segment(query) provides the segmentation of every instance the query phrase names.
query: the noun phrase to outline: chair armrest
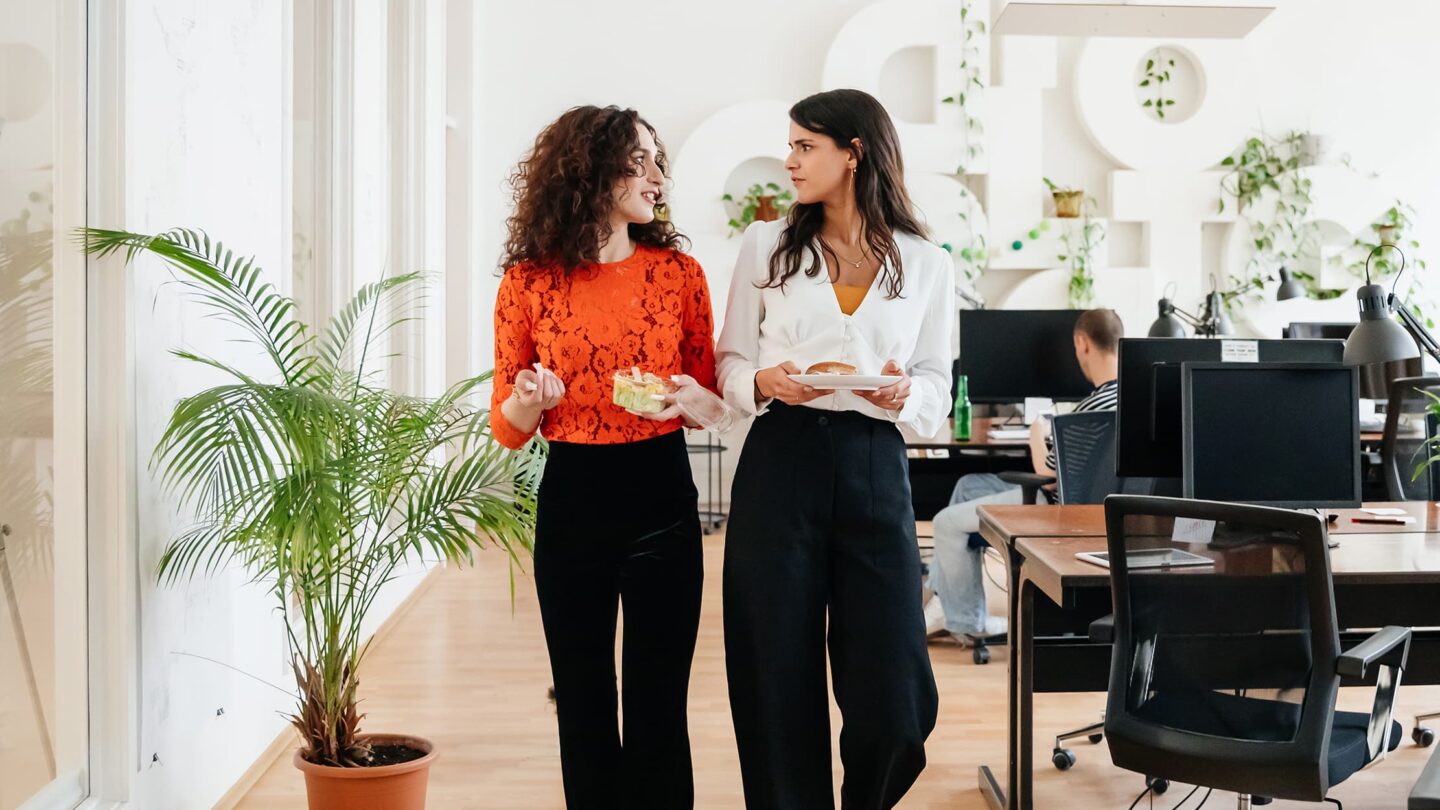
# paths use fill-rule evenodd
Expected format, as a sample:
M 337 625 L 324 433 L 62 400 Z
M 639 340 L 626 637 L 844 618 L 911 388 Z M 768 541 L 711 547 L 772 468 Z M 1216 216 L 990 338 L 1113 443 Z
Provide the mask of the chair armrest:
M 1391 666 L 1403 670 L 1406 663 L 1411 637 L 1411 628 L 1387 626 L 1338 657 L 1336 664 L 1336 673 L 1346 677 L 1365 678 L 1371 667 L 1377 664 Z
M 1094 643 L 1113 643 L 1114 637 L 1114 615 L 1107 615 L 1090 622 L 1088 633 L 1089 640 Z
M 998 477 L 1004 482 L 1021 486 L 1022 492 L 1022 501 L 1026 504 L 1037 504 L 1037 494 L 1042 487 L 1056 483 L 1056 478 L 1052 476 L 1016 471 L 1006 471 L 998 473 Z

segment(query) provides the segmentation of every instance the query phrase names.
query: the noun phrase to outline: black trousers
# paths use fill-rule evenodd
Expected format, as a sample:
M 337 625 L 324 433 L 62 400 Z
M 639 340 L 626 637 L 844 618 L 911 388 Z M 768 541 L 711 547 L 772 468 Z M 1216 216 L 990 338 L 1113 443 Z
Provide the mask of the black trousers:
M 552 443 L 538 495 L 534 574 L 554 682 L 566 803 L 570 810 L 590 808 L 664 810 L 693 807 L 693 782 L 687 722 L 687 691 L 699 620 L 703 563 L 696 495 L 682 432 L 617 446 Z M 622 668 L 623 744 L 618 718 L 615 658 L 617 604 L 625 608 Z
M 834 807 L 826 668 L 827 637 L 835 698 L 843 718 L 839 752 L 845 770 L 840 803 L 847 810 L 891 808 L 903 797 L 925 765 L 924 743 L 936 721 L 938 698 L 927 650 L 919 589 L 920 567 L 903 440 L 895 426 L 851 412 L 828 412 L 776 403 L 755 422 L 744 445 L 733 486 L 724 562 L 724 621 L 728 683 L 747 806 L 751 810 L 821 810 Z

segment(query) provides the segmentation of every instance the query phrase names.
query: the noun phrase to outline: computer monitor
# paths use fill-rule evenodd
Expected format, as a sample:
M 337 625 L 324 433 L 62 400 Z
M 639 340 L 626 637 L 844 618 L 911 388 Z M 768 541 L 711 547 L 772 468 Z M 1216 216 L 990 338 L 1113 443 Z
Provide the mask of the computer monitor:
M 1343 508 L 1361 506 L 1358 405 L 1358 375 L 1354 367 L 1308 363 L 1182 363 L 1184 462 L 1184 491 L 1185 497 L 1295 508 Z
M 1353 322 L 1292 322 L 1282 330 L 1282 336 L 1287 339 L 1327 339 L 1346 340 L 1357 324 Z
M 1120 340 L 1117 418 L 1117 474 L 1123 477 L 1174 478 L 1182 477 L 1183 441 L 1181 426 L 1181 362 L 1265 362 L 1342 363 L 1344 343 L 1332 340 L 1249 340 L 1177 338 L 1127 338 Z
M 1362 398 L 1383 400 L 1388 398 L 1390 382 L 1399 378 L 1422 376 L 1424 372 L 1422 359 L 1418 356 L 1410 359 L 1373 364 L 1360 367 L 1360 394 Z M 1293 322 L 1283 330 L 1283 337 L 1301 339 L 1312 338 L 1346 340 L 1355 327 L 1356 323 L 1332 322 Z
M 1093 387 L 1080 370 L 1073 348 L 1073 334 L 1076 321 L 1081 313 L 1077 310 L 988 310 L 962 310 L 959 314 L 960 349 L 959 371 L 966 375 L 970 400 L 975 403 L 991 404 L 1023 402 L 1026 397 L 1046 397 L 1059 401 L 1077 401 L 1088 395 Z

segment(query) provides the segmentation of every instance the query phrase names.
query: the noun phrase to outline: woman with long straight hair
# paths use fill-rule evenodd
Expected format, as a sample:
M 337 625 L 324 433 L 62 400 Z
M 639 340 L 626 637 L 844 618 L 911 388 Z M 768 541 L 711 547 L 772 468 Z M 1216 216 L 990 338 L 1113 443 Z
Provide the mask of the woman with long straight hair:
M 703 561 L 696 492 L 676 406 L 646 414 L 612 404 L 612 374 L 636 369 L 714 388 L 712 312 L 704 273 L 671 223 L 655 216 L 667 183 L 666 155 L 654 129 L 632 110 L 589 106 L 570 109 L 543 131 L 512 177 L 515 197 L 495 313 L 495 380 L 491 428 L 505 446 L 519 449 L 539 430 L 550 444 L 538 498 L 534 574 L 554 682 L 565 796 L 570 810 L 627 808 L 686 809 L 693 807 L 693 782 L 687 722 L 687 690 L 699 619 Z M 618 604 L 624 606 L 623 680 L 624 744 L 617 714 L 615 648 Z
M 924 741 L 934 726 L 938 700 L 927 651 L 919 588 L 920 568 L 902 428 L 924 436 L 937 433 L 949 411 L 954 272 L 949 254 L 929 241 L 906 192 L 898 137 L 888 114 L 874 98 L 858 90 L 835 90 L 808 97 L 791 107 L 789 170 L 797 200 L 784 221 L 753 224 L 744 235 L 717 354 L 721 387 L 729 404 L 757 417 L 746 439 L 733 484 L 724 562 L 724 614 L 727 672 L 747 805 L 752 810 L 812 810 L 834 806 L 826 667 L 827 640 L 836 701 L 841 711 L 842 808 L 893 808 L 925 767 Z M 791 378 L 822 362 L 848 364 L 858 373 L 899 378 L 874 390 L 822 390 Z

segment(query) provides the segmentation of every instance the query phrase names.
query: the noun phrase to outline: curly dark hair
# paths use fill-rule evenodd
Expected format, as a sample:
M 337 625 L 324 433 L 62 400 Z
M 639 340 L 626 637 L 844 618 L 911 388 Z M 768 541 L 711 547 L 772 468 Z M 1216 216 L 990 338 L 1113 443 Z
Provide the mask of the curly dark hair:
M 664 148 L 653 127 L 630 108 L 586 106 L 569 109 L 540 133 L 532 149 L 517 166 L 510 178 L 514 199 L 514 212 L 508 220 L 501 270 L 518 265 L 559 268 L 566 273 L 597 263 L 600 248 L 611 234 L 610 216 L 614 207 L 613 188 L 636 170 L 630 156 L 639 145 L 636 124 L 648 129 L 657 144 L 657 165 L 668 179 L 669 168 Z M 688 250 L 688 242 L 660 210 L 650 223 L 629 225 L 629 236 L 638 244 L 678 250 Z

